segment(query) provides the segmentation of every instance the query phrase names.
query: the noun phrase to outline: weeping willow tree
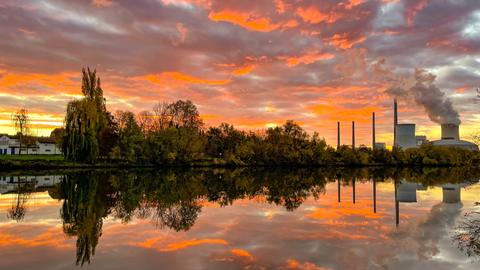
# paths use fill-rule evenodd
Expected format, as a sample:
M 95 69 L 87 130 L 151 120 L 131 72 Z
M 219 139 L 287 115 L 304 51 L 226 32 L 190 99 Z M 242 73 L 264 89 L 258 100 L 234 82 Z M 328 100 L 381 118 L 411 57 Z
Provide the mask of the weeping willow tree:
M 74 100 L 68 103 L 65 121 L 65 136 L 63 146 L 63 151 L 64 155 L 67 160 L 87 162 L 94 162 L 99 153 L 99 138 L 103 131 L 108 127 L 107 118 L 107 113 L 100 81 L 96 74 L 96 70 L 92 71 L 88 68 L 82 70 L 82 92 L 85 97 L 79 100 Z

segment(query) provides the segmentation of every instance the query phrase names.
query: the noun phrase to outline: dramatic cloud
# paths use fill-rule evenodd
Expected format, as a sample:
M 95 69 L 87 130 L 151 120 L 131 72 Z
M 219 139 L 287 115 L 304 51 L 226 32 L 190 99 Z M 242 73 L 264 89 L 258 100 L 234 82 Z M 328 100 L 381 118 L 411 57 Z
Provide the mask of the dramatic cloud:
M 137 112 L 150 109 L 155 102 L 189 98 L 197 105 L 208 126 L 227 121 L 242 129 L 258 129 L 281 124 L 288 119 L 298 121 L 310 132 L 318 131 L 331 144 L 336 143 L 336 121 L 358 121 L 358 142 L 369 145 L 370 140 L 369 115 L 374 109 L 378 116 L 378 140 L 392 143 L 391 97 L 384 92 L 401 77 L 409 77 L 415 68 L 423 69 L 436 76 L 435 85 L 458 112 L 462 136 L 466 136 L 478 126 L 478 105 L 474 102 L 480 76 L 480 2 L 475 0 L 452 1 L 382 0 L 329 0 L 321 2 L 312 0 L 160 0 L 156 1 L 98 0 L 67 1 L 63 0 L 27 1 L 5 0 L 0 3 L 0 131 L 13 133 L 9 114 L 23 106 L 35 115 L 35 130 L 40 134 L 48 134 L 52 128 L 61 125 L 66 103 L 80 94 L 80 69 L 86 66 L 96 68 L 102 80 L 109 110 L 130 110 Z M 408 104 L 402 101 L 400 105 L 401 119 L 417 123 L 418 131 L 435 139 L 440 134 L 435 121 L 442 122 L 420 104 Z M 425 83 L 425 95 L 417 98 L 424 100 L 437 97 Z

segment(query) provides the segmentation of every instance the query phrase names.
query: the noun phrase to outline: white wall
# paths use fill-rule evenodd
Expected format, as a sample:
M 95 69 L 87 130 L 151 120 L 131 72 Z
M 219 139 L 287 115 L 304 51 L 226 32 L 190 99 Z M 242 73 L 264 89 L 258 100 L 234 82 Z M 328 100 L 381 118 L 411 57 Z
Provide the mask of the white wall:
M 22 154 L 30 154 L 53 155 L 57 155 L 61 154 L 61 150 L 53 143 L 37 143 L 35 148 L 31 147 L 27 148 L 22 145 Z M 11 156 L 13 148 L 14 150 L 13 154 L 18 155 L 20 150 L 18 147 L 20 146 L 18 139 L 12 139 L 6 136 L 0 136 L 0 155 L 6 154 Z
M 38 153 L 36 154 L 61 154 L 61 152 L 56 145 L 57 144 L 51 143 L 40 143 L 38 144 L 39 148 L 37 151 Z

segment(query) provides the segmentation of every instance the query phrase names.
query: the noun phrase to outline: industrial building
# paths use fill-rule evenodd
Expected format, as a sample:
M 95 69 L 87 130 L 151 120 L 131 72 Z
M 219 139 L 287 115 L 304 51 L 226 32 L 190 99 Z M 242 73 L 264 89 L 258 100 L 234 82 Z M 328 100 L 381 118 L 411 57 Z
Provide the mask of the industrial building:
M 415 133 L 416 125 L 414 124 L 397 124 L 396 129 L 396 139 L 395 139 L 397 146 L 401 147 L 402 149 L 415 148 L 417 147 L 416 139 L 415 137 Z
M 399 124 L 398 121 L 397 102 L 395 98 L 394 103 L 394 146 L 399 147 L 403 149 L 407 149 L 420 147 L 423 144 L 428 143 L 426 136 L 416 136 L 415 131 L 416 125 L 411 123 L 405 123 Z M 439 140 L 431 141 L 432 145 L 439 146 L 450 147 L 454 147 L 466 149 L 474 151 L 478 151 L 479 149 L 477 145 L 471 142 L 465 141 L 460 139 L 459 132 L 459 125 L 454 123 L 445 123 L 441 125 L 441 139 Z

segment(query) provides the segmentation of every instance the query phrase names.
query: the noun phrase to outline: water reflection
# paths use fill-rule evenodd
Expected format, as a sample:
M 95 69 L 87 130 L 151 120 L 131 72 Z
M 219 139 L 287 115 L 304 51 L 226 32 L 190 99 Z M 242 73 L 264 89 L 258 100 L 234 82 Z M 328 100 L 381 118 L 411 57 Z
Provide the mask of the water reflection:
M 357 170 L 310 170 L 306 169 L 290 170 L 251 170 L 247 169 L 231 170 L 209 170 L 205 169 L 152 171 L 132 171 L 68 172 L 62 175 L 52 176 L 0 176 L 0 189 L 3 194 L 12 194 L 16 196 L 12 208 L 7 211 L 7 217 L 18 222 L 24 218 L 30 193 L 41 190 L 47 190 L 49 195 L 62 203 L 60 214 L 64 234 L 76 240 L 76 265 L 90 264 L 102 235 L 104 220 L 110 217 L 127 224 L 135 220 L 149 220 L 160 229 L 170 229 L 176 232 L 185 232 L 193 228 L 205 205 L 210 203 L 220 206 L 228 206 L 237 201 L 261 199 L 267 203 L 280 206 L 290 212 L 297 210 L 309 197 L 321 201 L 328 183 L 336 182 L 337 204 L 357 204 L 357 185 L 372 184 L 367 196 L 371 196 L 371 208 L 369 216 L 375 217 L 377 213 L 378 184 L 391 184 L 395 195 L 390 198 L 395 212 L 395 224 L 399 226 L 402 215 L 402 206 L 418 202 L 417 193 L 433 186 L 442 187 L 442 200 L 432 208 L 432 212 L 424 222 L 425 228 L 436 227 L 436 233 L 443 233 L 460 214 L 461 206 L 461 189 L 478 182 L 480 175 L 476 170 L 455 169 L 395 170 L 373 169 Z M 196 244 L 203 241 L 224 244 L 223 239 L 200 239 Z M 314 213 L 310 215 L 325 218 L 326 213 Z M 434 234 L 426 229 L 420 231 L 424 235 Z M 351 197 L 342 196 L 345 190 L 351 193 Z M 240 250 L 235 250 L 236 254 L 246 255 Z M 167 247 L 163 250 L 174 250 L 174 247 Z M 430 252 L 425 245 L 423 252 Z M 384 203 L 389 198 L 381 198 Z M 347 237 L 365 237 L 351 235 Z

